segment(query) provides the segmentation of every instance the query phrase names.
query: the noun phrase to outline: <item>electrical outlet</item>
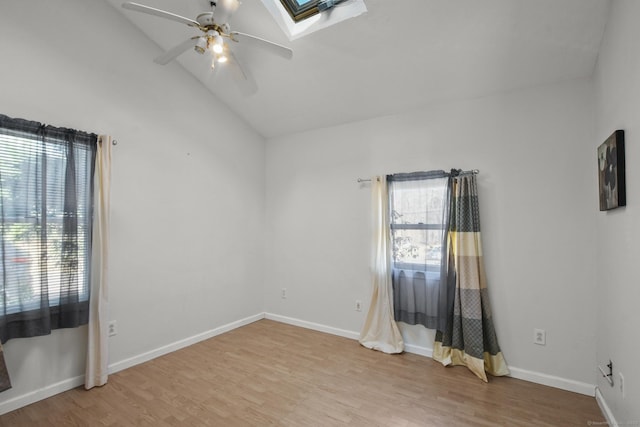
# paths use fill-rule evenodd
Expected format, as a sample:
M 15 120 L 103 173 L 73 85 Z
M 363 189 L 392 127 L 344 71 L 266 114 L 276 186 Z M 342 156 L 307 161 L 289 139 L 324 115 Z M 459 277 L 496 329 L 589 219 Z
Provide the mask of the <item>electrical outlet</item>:
M 117 323 L 115 320 L 108 322 L 108 336 L 113 336 L 117 335 Z
M 618 374 L 619 378 L 619 386 L 622 396 L 622 397 L 624 400 L 626 396 L 625 391 L 625 380 L 623 375 L 620 371 Z
M 546 345 L 546 331 L 542 329 L 534 329 L 534 338 L 533 342 L 536 344 L 541 345 Z
M 286 288 L 282 288 L 281 291 L 281 297 L 282 299 L 286 299 L 287 297 L 287 290 Z
M 355 303 L 355 310 L 359 312 L 363 311 L 362 310 L 362 302 L 360 300 L 356 300 Z

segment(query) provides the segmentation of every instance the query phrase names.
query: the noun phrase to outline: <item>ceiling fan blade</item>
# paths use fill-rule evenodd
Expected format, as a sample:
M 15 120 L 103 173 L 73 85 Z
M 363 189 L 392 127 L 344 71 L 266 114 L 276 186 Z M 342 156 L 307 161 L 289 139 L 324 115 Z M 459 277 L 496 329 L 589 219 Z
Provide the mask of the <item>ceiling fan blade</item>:
M 199 36 L 195 36 L 183 42 L 178 45 L 167 51 L 163 54 L 154 59 L 154 62 L 161 65 L 165 65 L 170 62 L 178 56 L 183 53 L 189 49 L 194 47 L 200 38 Z
M 229 48 L 225 52 L 229 62 L 225 65 L 229 66 L 233 79 L 243 94 L 247 96 L 256 93 L 258 89 L 257 84 L 251 73 L 239 62 L 237 58 Z
M 272 53 L 282 57 L 286 59 L 292 59 L 293 55 L 293 50 L 289 48 L 264 39 L 255 36 L 235 31 L 230 34 L 232 40 L 236 42 L 245 43 L 248 45 L 252 45 L 266 50 Z
M 132 2 L 126 2 L 121 5 L 125 9 L 148 14 L 171 20 L 185 24 L 194 27 L 199 28 L 199 24 L 198 22 L 188 18 L 168 12 L 158 9 L 136 3 Z
M 213 14 L 213 21 L 221 25 L 227 22 L 230 18 L 232 14 L 236 11 L 240 4 L 238 0 L 217 0 Z

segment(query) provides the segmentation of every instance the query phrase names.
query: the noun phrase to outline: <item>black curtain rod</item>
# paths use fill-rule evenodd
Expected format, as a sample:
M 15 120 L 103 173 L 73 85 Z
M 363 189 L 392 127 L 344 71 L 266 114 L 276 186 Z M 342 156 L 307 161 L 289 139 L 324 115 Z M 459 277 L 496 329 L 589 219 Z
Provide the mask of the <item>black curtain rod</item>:
M 478 174 L 481 172 L 477 169 L 472 169 L 474 170 L 462 171 L 457 175 L 474 174 Z M 368 179 L 358 178 L 357 181 L 359 183 L 367 182 L 371 182 L 371 179 Z

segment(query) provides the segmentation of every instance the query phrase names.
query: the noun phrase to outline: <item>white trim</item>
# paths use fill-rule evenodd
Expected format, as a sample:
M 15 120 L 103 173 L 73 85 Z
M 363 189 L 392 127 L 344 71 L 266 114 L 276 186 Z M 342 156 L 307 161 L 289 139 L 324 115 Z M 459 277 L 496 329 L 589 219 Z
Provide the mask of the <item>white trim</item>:
M 534 383 L 548 386 L 593 397 L 595 394 L 595 385 L 564 378 L 527 370 L 515 367 L 509 367 L 510 373 L 510 377 L 523 380 Z M 356 340 L 359 340 L 359 333 L 351 331 L 335 328 L 320 324 L 274 314 L 270 313 L 266 313 L 265 318 L 271 320 L 344 337 Z M 405 352 L 432 358 L 433 354 L 433 349 L 411 344 L 405 344 Z
M 425 347 L 404 343 L 405 352 L 420 355 L 425 357 L 432 358 L 433 356 L 433 349 Z
M 615 419 L 613 413 L 607 404 L 599 388 L 597 386 L 595 392 L 595 397 L 598 404 L 606 421 L 607 426 L 614 427 L 618 427 L 619 425 Z
M 359 340 L 359 333 L 293 318 L 269 313 L 260 313 L 213 329 L 119 362 L 109 365 L 109 373 L 115 373 L 120 371 L 222 334 L 265 318 L 270 320 L 318 331 L 355 340 Z M 610 426 L 618 426 L 600 391 L 594 385 L 513 367 L 509 367 L 511 377 L 531 382 L 595 397 L 602 411 Z M 56 383 L 0 403 L 0 415 L 4 414 L 55 395 L 75 388 L 84 384 L 84 376 L 79 376 Z M 405 344 L 405 352 L 432 358 L 433 349 L 409 344 Z
M 34 391 L 21 395 L 0 403 L 0 415 L 2 415 L 15 410 L 47 398 L 80 386 L 84 384 L 84 375 L 82 375 L 55 383 Z
M 548 386 L 593 397 L 595 396 L 595 385 L 542 373 L 509 366 L 510 373 L 510 377 Z
M 359 340 L 360 335 L 358 332 L 341 329 L 289 317 L 269 313 L 265 313 L 265 318 L 271 320 L 295 326 L 339 336 L 355 340 Z M 404 344 L 404 350 L 405 352 L 419 355 L 431 358 L 433 353 L 432 349 L 420 346 L 409 344 Z
M 260 313 L 255 315 L 242 319 L 170 344 L 125 360 L 118 362 L 109 365 L 109 373 L 112 374 L 117 372 L 189 346 L 214 337 L 224 333 L 260 320 L 265 318 L 265 313 Z M 80 376 L 71 378 L 13 398 L 4 402 L 0 402 L 0 415 L 4 414 L 28 405 L 80 386 L 84 385 L 84 376 Z
M 260 313 L 219 327 L 214 329 L 170 344 L 142 354 L 109 365 L 109 373 L 112 374 L 170 353 L 222 334 L 265 318 L 264 313 Z
M 567 379 L 559 377 L 509 366 L 510 373 L 509 377 L 523 380 L 534 383 L 548 386 L 593 397 L 594 395 L 595 385 L 590 384 Z M 405 352 L 415 354 L 430 358 L 433 358 L 433 349 L 429 348 L 405 343 Z
M 355 340 L 359 339 L 360 334 L 357 332 L 345 330 L 307 321 L 269 313 L 265 313 L 265 317 L 266 319 L 304 328 L 322 332 Z

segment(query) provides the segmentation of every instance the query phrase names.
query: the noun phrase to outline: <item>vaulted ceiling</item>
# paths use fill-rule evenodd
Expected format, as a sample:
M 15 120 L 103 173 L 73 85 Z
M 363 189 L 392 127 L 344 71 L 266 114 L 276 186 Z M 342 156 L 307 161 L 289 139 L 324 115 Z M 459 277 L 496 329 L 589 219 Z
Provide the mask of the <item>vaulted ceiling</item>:
M 594 70 L 609 8 L 608 0 L 365 0 L 368 13 L 290 42 L 260 0 L 245 0 L 230 21 L 232 29 L 256 35 L 290 47 L 294 50 L 293 60 L 289 61 L 243 45 L 234 45 L 236 54 L 250 69 L 259 87 L 258 92 L 248 96 L 242 94 L 228 74 L 221 72 L 209 79 L 209 63 L 202 57 L 189 50 L 178 58 L 179 64 L 201 81 L 204 91 L 208 89 L 266 138 L 406 111 L 441 102 L 482 96 L 511 90 L 590 76 Z M 174 22 L 121 9 L 122 0 L 108 0 L 160 47 L 154 52 L 139 52 L 151 61 L 165 50 L 198 33 L 196 29 Z M 135 0 L 140 3 L 192 18 L 204 10 L 202 0 Z

